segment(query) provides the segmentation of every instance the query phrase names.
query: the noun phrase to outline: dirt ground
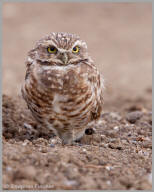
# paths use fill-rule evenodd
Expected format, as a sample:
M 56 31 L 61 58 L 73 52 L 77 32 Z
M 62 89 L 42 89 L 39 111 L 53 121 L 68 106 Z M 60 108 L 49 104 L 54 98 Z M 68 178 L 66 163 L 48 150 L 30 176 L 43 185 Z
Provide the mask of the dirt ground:
M 150 3 L 37 3 L 5 3 L 3 7 L 3 104 L 2 108 L 3 128 L 3 189 L 125 189 L 129 189 L 152 190 L 152 77 L 152 7 Z M 60 139 L 56 137 L 53 133 L 47 130 L 45 132 L 39 128 L 37 123 L 26 106 L 20 94 L 20 88 L 24 79 L 25 69 L 24 62 L 28 51 L 33 47 L 36 40 L 52 31 L 65 31 L 79 34 L 88 44 L 90 54 L 101 72 L 105 79 L 104 102 L 104 110 L 98 123 L 93 128 L 95 132 L 91 135 L 85 135 L 79 143 L 74 146 L 62 145 Z

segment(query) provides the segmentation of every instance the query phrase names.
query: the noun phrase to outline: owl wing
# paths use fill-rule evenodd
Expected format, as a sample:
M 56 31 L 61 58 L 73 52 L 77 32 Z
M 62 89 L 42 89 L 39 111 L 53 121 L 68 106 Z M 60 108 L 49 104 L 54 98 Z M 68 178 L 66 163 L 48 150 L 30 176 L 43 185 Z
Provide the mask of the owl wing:
M 100 74 L 99 71 L 95 70 L 95 72 L 91 74 L 91 77 L 89 77 L 93 80 L 91 81 L 92 83 L 94 88 L 95 96 L 96 103 L 93 107 L 91 111 L 91 120 L 97 120 L 100 116 L 102 111 L 103 101 L 103 90 L 104 86 L 103 79 Z
M 101 101 L 97 100 L 96 104 L 91 111 L 91 120 L 96 120 L 100 118 L 103 107 L 102 108 L 103 102 L 103 97 Z

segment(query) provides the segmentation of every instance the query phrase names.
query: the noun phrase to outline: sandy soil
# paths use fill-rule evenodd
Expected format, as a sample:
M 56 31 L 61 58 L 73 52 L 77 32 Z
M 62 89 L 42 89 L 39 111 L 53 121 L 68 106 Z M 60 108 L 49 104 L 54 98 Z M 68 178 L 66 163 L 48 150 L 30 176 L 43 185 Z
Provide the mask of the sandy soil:
M 3 188 L 6 189 L 115 189 L 152 189 L 152 77 L 152 8 L 150 4 L 142 3 L 131 4 L 119 3 L 76 3 L 5 3 L 3 7 L 3 104 L 2 108 L 3 112 Z M 35 41 L 51 31 L 65 31 L 77 33 L 87 42 L 89 49 L 91 55 L 105 79 L 104 111 L 98 124 L 93 127 L 94 131 L 93 135 L 85 135 L 77 146 L 62 146 L 61 141 L 51 132 L 39 129 L 37 123 L 31 115 L 20 95 L 20 88 L 24 79 L 25 69 L 24 63 L 28 50 L 34 46 Z

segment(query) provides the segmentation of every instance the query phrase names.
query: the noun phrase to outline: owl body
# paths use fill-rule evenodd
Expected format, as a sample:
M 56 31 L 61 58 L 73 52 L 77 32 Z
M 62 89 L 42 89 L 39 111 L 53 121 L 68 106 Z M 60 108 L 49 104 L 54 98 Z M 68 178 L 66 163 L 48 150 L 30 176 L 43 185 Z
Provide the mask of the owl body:
M 88 124 L 98 119 L 102 110 L 103 92 L 103 83 L 100 77 L 100 75 L 95 65 L 87 53 L 86 43 L 80 40 L 78 36 L 66 33 L 52 33 L 37 43 L 35 48 L 29 52 L 25 82 L 22 88 L 22 95 L 33 115 L 40 123 L 44 128 L 51 129 L 62 139 L 63 143 L 70 143 L 82 137 Z M 52 51 L 52 53 L 48 50 L 49 46 Z M 79 50 L 77 51 L 77 46 Z

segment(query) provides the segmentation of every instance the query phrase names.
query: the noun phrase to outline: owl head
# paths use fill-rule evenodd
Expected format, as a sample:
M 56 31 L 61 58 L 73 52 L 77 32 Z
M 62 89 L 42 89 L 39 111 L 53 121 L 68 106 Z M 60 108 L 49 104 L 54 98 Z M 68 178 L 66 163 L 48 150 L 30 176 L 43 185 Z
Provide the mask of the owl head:
M 35 48 L 32 51 L 35 56 L 35 59 L 45 65 L 60 65 L 65 66 L 71 64 L 76 64 L 82 61 L 87 60 L 88 60 L 89 56 L 88 55 L 87 46 L 85 42 L 80 39 L 78 35 L 67 33 L 59 32 L 57 33 L 52 33 L 38 41 L 36 44 Z

